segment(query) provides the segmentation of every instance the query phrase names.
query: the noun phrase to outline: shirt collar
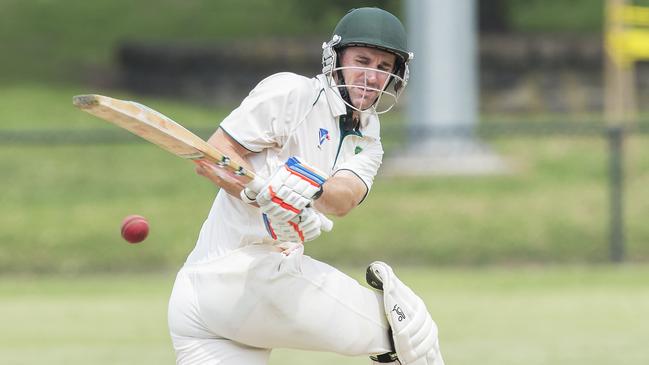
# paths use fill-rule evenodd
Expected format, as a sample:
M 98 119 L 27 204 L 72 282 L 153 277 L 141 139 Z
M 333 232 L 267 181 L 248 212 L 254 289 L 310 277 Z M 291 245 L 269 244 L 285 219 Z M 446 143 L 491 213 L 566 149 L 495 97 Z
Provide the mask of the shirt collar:
M 369 124 L 373 121 L 378 124 L 378 117 L 376 113 L 373 108 L 368 111 L 362 112 L 360 114 L 360 121 L 361 129 L 366 129 Z

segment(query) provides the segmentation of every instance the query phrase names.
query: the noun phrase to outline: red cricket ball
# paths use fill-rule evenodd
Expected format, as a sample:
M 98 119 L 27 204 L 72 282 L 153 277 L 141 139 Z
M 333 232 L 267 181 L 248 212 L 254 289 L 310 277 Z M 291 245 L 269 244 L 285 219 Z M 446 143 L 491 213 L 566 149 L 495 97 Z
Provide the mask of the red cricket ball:
M 143 216 L 137 215 L 130 215 L 125 217 L 121 225 L 121 235 L 124 239 L 130 243 L 138 243 L 144 240 L 147 236 L 149 232 L 149 225 L 147 220 Z

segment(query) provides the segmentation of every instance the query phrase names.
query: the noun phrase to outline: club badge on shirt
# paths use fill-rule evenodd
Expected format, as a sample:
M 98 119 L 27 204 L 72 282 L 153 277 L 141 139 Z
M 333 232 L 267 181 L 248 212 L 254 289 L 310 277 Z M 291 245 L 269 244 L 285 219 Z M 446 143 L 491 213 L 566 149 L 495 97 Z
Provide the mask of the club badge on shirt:
M 330 136 L 328 130 L 324 129 L 325 128 L 320 128 L 319 131 L 319 143 L 318 148 L 322 148 L 321 147 L 325 142 L 326 141 L 330 140 Z

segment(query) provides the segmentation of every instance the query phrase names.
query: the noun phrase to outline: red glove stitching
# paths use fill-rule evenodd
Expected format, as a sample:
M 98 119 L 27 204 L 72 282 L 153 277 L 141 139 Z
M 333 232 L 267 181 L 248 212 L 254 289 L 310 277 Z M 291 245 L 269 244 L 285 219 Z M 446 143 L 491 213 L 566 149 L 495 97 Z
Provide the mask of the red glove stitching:
M 276 195 L 271 186 L 268 187 L 271 197 L 271 201 L 277 204 L 283 208 L 287 210 L 291 211 L 297 214 L 298 214 L 302 211 L 298 209 L 282 200 L 281 198 Z
M 298 234 L 299 237 L 301 242 L 304 242 L 304 237 L 303 232 L 299 229 L 299 225 L 297 223 L 289 221 L 288 223 L 293 227 Z

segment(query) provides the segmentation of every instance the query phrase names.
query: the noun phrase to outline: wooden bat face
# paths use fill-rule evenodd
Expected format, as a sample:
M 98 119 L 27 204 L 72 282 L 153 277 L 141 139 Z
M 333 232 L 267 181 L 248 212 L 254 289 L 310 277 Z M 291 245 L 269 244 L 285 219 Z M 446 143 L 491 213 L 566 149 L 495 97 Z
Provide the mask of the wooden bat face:
M 232 161 L 207 142 L 166 116 L 144 105 L 131 101 L 122 100 L 100 95 L 89 94 L 73 96 L 73 104 L 80 109 L 127 130 L 140 137 L 182 158 L 194 160 L 209 160 L 243 178 L 245 183 L 254 179 L 255 174 Z

